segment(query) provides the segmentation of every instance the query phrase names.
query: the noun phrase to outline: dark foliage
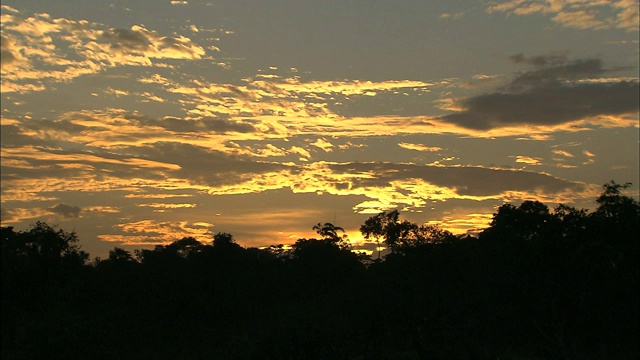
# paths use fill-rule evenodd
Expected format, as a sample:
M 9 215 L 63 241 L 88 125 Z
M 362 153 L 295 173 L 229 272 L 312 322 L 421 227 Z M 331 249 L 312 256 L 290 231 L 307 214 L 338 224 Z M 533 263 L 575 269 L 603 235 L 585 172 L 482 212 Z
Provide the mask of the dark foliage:
M 398 211 L 381 213 L 368 219 L 361 229 L 364 236 L 386 243 L 393 251 L 384 258 L 372 260 L 351 251 L 341 228 L 329 223 L 314 226 L 320 239 L 300 239 L 289 249 L 281 245 L 261 249 L 240 247 L 231 234 L 217 233 L 209 246 L 188 237 L 165 246 L 131 252 L 115 247 L 106 259 L 88 263 L 88 255 L 79 249 L 76 235 L 39 222 L 28 230 L 16 232 L 12 227 L 1 228 L 2 264 L 2 359 L 473 359 L 640 359 L 640 300 L 638 244 L 640 209 L 638 202 L 621 194 L 627 185 L 606 184 L 593 212 L 561 205 L 550 211 L 543 203 L 532 201 L 499 207 L 490 226 L 477 237 L 457 237 L 434 226 L 420 226 L 400 219 Z

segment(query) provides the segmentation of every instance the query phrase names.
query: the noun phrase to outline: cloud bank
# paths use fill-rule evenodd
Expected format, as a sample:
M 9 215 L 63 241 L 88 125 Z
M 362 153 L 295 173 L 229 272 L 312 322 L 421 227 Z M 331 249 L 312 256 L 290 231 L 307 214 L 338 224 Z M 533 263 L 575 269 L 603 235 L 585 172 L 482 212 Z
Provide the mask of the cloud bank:
M 510 57 L 514 62 L 532 65 L 537 68 L 520 73 L 506 86 L 500 91 L 482 94 L 465 98 L 453 99 L 452 104 L 462 111 L 440 117 L 439 120 L 474 130 L 486 130 L 517 125 L 552 126 L 590 119 L 596 119 L 593 123 L 598 124 L 597 118 L 638 113 L 639 88 L 637 80 L 599 79 L 594 78 L 613 71 L 603 68 L 601 60 L 593 59 L 570 61 L 563 57 L 553 57 L 543 56 L 527 58 L 520 54 Z

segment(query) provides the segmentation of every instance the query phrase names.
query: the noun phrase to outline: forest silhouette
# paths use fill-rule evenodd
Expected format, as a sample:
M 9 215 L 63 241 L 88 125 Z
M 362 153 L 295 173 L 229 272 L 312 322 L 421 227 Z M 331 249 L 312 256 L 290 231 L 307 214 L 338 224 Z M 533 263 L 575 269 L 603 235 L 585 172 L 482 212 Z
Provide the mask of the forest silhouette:
M 524 201 L 518 206 L 506 204 L 498 208 L 489 227 L 476 236 L 456 236 L 434 225 L 418 225 L 401 219 L 399 211 L 382 212 L 368 219 L 360 229 L 365 238 L 385 244 L 391 251 L 383 257 L 376 253 L 368 256 L 352 251 L 342 229 L 329 223 L 313 226 L 319 237 L 299 240 L 290 247 L 244 248 L 228 233 L 217 233 L 209 246 L 192 237 L 132 253 L 116 246 L 106 259 L 89 260 L 89 255 L 81 250 L 76 234 L 39 221 L 23 232 L 6 226 L 1 229 L 2 261 L 2 359 L 640 359 L 640 295 L 638 251 L 640 218 L 640 203 L 622 192 L 629 184 L 605 183 L 594 211 L 561 205 L 551 210 L 539 201 Z

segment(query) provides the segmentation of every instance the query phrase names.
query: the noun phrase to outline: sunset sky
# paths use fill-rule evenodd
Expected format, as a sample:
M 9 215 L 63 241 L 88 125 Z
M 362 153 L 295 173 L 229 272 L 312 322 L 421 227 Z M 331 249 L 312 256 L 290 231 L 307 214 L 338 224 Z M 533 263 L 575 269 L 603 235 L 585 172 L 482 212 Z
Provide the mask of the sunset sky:
M 463 0 L 241 1 L 237 0 L 135 1 L 2 0 L 1 188 L 2 225 L 22 230 L 39 220 L 78 233 L 83 251 L 102 257 L 115 246 L 130 250 L 167 243 L 190 235 L 207 244 L 213 232 L 230 232 L 242 246 L 290 244 L 303 237 L 314 237 L 313 224 L 331 222 L 344 228 L 356 247 L 364 247 L 358 228 L 371 215 L 396 208 L 410 222 L 438 224 L 456 234 L 474 233 L 487 226 L 499 205 L 537 199 L 552 208 L 561 203 L 592 210 L 604 182 L 633 183 L 629 194 L 637 198 L 639 185 L 638 78 L 638 0 Z

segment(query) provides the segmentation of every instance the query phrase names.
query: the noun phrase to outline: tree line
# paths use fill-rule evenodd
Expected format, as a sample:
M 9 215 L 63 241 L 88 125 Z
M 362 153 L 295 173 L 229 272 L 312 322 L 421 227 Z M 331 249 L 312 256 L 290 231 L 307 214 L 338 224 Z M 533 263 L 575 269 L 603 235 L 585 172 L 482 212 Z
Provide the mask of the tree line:
M 519 205 L 505 204 L 498 208 L 489 226 L 476 237 L 457 236 L 436 226 L 415 224 L 401 219 L 399 211 L 383 212 L 367 219 L 360 229 L 365 238 L 385 244 L 391 253 L 368 256 L 352 251 L 342 228 L 329 223 L 314 225 L 318 238 L 298 239 L 290 248 L 278 244 L 264 248 L 244 248 L 229 233 L 217 233 L 209 245 L 189 236 L 167 245 L 131 252 L 115 246 L 106 259 L 89 260 L 89 255 L 79 248 L 77 235 L 39 221 L 24 231 L 1 227 L 2 285 L 2 359 L 492 359 L 640 359 L 640 292 L 638 258 L 640 203 L 622 192 L 629 184 L 606 183 L 593 211 L 560 205 L 551 210 L 539 201 L 524 201 Z

